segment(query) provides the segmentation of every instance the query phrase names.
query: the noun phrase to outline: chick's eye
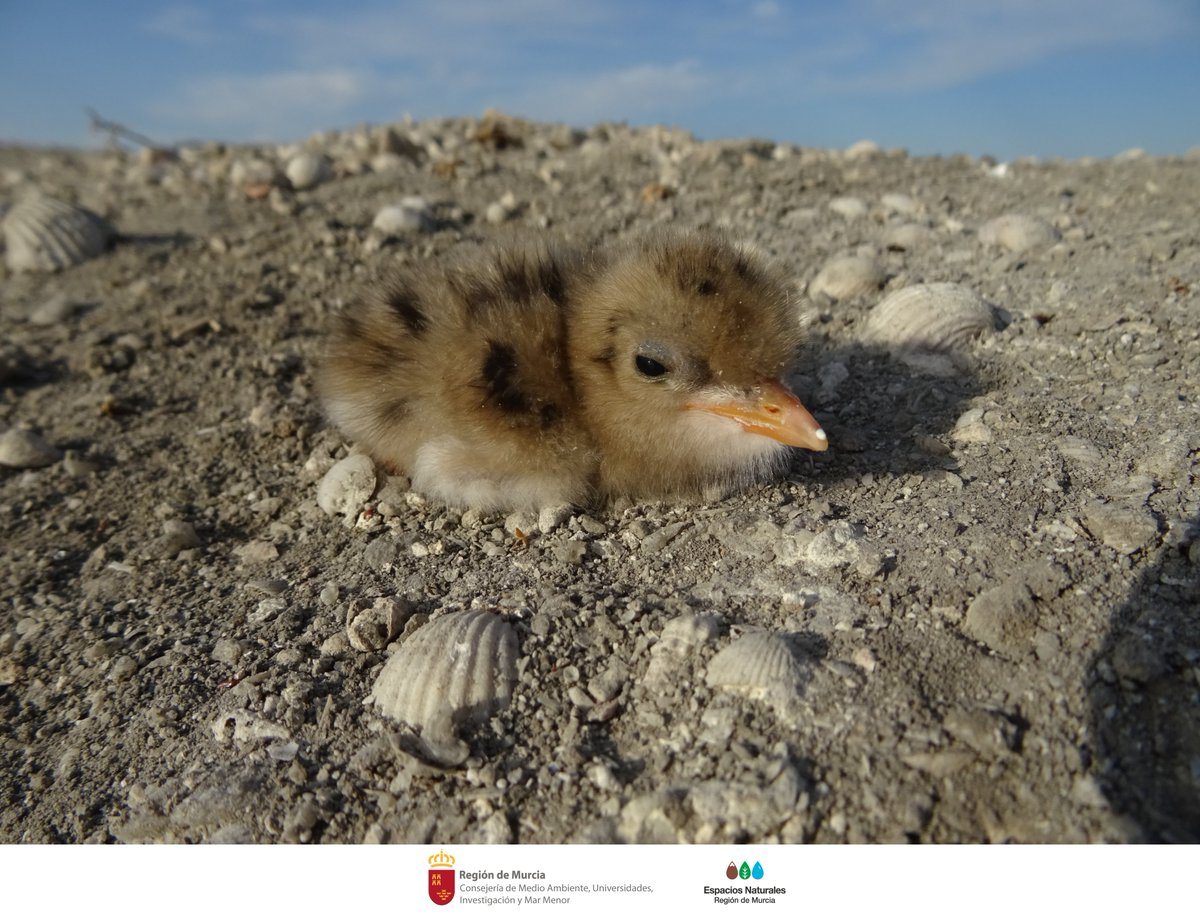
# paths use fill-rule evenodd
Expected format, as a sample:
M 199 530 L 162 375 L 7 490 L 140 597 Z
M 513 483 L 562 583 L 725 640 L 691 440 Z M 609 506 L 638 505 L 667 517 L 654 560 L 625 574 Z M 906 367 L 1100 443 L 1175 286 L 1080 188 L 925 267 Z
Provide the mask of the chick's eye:
M 644 376 L 650 378 L 657 378 L 663 376 L 668 372 L 668 368 L 664 364 L 646 355 L 640 354 L 635 357 L 635 363 L 638 371 Z

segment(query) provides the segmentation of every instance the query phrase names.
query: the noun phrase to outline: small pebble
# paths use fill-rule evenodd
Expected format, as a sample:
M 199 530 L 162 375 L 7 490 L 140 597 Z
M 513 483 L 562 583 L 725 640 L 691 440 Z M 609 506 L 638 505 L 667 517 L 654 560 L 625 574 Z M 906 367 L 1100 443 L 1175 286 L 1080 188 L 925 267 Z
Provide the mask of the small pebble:
M 568 540 L 555 546 L 554 551 L 555 558 L 560 562 L 566 565 L 577 565 L 581 563 L 587 554 L 587 544 L 577 540 Z
M 192 525 L 186 521 L 175 519 L 169 519 L 162 522 L 163 533 L 158 542 L 158 555 L 162 558 L 172 559 L 182 551 L 201 547 L 203 542 Z
M 690 522 L 679 522 L 669 524 L 651 533 L 643 539 L 640 548 L 644 552 L 651 555 L 659 553 L 687 527 Z
M 832 199 L 828 204 L 829 209 L 845 218 L 853 220 L 863 217 L 867 214 L 868 208 L 864 200 L 851 196 L 843 196 Z
M 21 469 L 29 469 L 45 467 L 57 462 L 61 458 L 62 454 L 39 434 L 25 428 L 11 428 L 0 435 L 0 465 Z
M 364 454 L 355 454 L 338 461 L 322 478 L 317 489 L 317 503 L 322 510 L 331 515 L 341 514 L 351 520 L 356 518 L 361 507 L 374 493 L 377 482 L 377 474 L 371 458 Z
M 274 165 L 260 158 L 255 157 L 233 161 L 229 171 L 229 179 L 232 185 L 239 188 L 263 186 L 269 187 L 277 181 L 278 174 Z
M 99 464 L 85 457 L 76 450 L 69 449 L 65 452 L 63 460 L 64 469 L 71 477 L 82 478 L 88 476 L 98 471 Z
M 914 223 L 905 223 L 887 226 L 881 234 L 879 239 L 881 244 L 887 249 L 905 251 L 917 249 L 928 243 L 932 238 L 932 231 L 927 227 Z
M 953 440 L 963 443 L 990 443 L 993 439 L 992 431 L 984 421 L 985 410 L 981 408 L 973 408 L 963 413 L 959 418 L 951 434 Z
M 74 313 L 76 308 L 73 302 L 64 293 L 58 293 L 53 295 L 33 309 L 28 316 L 28 321 L 34 325 L 45 326 L 51 326 L 58 325 L 66 320 Z
M 243 564 L 251 564 L 271 562 L 278 558 L 279 552 L 275 544 L 267 540 L 257 540 L 244 544 L 233 551 Z
M 279 596 L 286 592 L 288 588 L 288 582 L 282 579 L 260 578 L 250 579 L 246 584 L 246 587 L 254 591 L 270 596 Z
M 1030 650 L 1037 619 L 1037 610 L 1029 589 L 1020 579 L 1013 579 L 1000 585 L 983 591 L 970 604 L 963 622 L 963 632 L 971 638 L 981 642 L 998 652 L 1014 657 L 1019 656 Z
M 268 745 L 266 749 L 269 756 L 276 761 L 285 762 L 290 762 L 294 760 L 298 752 L 299 747 L 298 743 L 291 741 L 286 742 L 275 742 Z
M 235 665 L 241 658 L 244 652 L 242 644 L 236 640 L 228 638 L 221 638 L 214 644 L 211 656 L 214 660 L 224 664 Z
M 568 504 L 542 508 L 538 515 L 537 524 L 538 530 L 544 534 L 549 534 L 567 521 L 571 517 L 572 509 Z
M 368 607 L 361 601 L 352 602 L 348 608 L 346 633 L 350 646 L 359 651 L 370 652 L 382 650 L 397 637 L 413 614 L 413 607 L 404 598 L 388 596 L 378 598 Z
M 422 198 L 411 197 L 403 199 L 399 204 L 386 206 L 377 213 L 372 224 L 373 228 L 387 235 L 400 235 L 417 232 L 427 232 L 434 229 L 434 220 L 426 202 Z
M 900 193 L 888 193 L 881 196 L 880 203 L 885 210 L 891 213 L 910 216 L 919 212 L 921 206 L 917 200 L 906 194 Z
M 835 300 L 842 300 L 874 293 L 882 287 L 887 277 L 885 269 L 874 259 L 868 256 L 852 255 L 833 259 L 824 266 L 809 286 L 809 294 L 814 295 L 823 295 Z
M 1089 531 L 1107 546 L 1125 555 L 1131 555 L 1158 538 L 1158 523 L 1151 512 L 1144 508 L 1129 508 L 1095 501 L 1084 508 L 1084 520 Z
M 285 168 L 285 173 L 292 187 L 297 190 L 309 189 L 330 178 L 332 174 L 328 161 L 323 157 L 308 152 L 304 152 L 297 155 L 290 160 Z
M 114 659 L 108 673 L 109 678 L 115 682 L 123 682 L 133 676 L 137 671 L 137 663 L 133 658 L 127 655 L 121 655 Z
M 982 226 L 979 231 L 979 240 L 986 245 L 999 247 L 1015 254 L 1022 253 L 1057 242 L 1061 237 L 1059 231 L 1043 220 L 1019 214 L 1007 214 L 992 220 Z
M 854 143 L 845 149 L 844 154 L 847 159 L 863 159 L 872 157 L 882 154 L 882 147 L 877 142 L 868 139 L 864 139 Z

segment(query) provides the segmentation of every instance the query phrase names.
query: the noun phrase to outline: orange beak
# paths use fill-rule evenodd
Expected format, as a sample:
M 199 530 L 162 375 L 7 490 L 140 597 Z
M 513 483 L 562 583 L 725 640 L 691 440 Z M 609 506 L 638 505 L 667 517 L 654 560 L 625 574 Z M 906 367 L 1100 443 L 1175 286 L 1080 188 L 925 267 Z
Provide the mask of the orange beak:
M 775 379 L 762 384 L 757 398 L 713 403 L 690 403 L 688 408 L 731 419 L 739 423 L 744 431 L 765 436 L 789 445 L 824 452 L 828 447 L 827 436 L 817 421 L 792 392 Z

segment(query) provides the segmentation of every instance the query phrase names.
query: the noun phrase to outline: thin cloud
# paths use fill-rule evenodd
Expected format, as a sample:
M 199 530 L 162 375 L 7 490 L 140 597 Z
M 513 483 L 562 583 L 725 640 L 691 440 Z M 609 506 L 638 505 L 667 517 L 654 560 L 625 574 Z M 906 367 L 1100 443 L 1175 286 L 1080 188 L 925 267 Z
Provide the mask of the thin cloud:
M 994 0 L 986 4 L 965 4 L 958 0 L 907 0 L 904 17 L 896 17 L 894 6 L 884 0 L 865 0 L 844 6 L 834 20 L 824 22 L 845 38 L 839 55 L 802 53 L 794 63 L 819 91 L 907 93 L 941 89 L 1015 70 L 1050 57 L 1084 48 L 1113 47 L 1159 40 L 1194 24 L 1196 16 L 1171 0 L 1146 0 L 1134 5 L 1121 0 Z
M 552 0 L 468 0 L 464 2 L 432 4 L 421 8 L 369 8 L 337 15 L 252 16 L 247 22 L 247 27 L 286 44 L 298 58 L 307 59 L 423 63 L 504 58 L 514 47 L 542 39 L 559 39 L 564 33 L 598 26 L 609 18 L 603 11 L 581 4 L 563 3 Z
M 198 46 L 209 44 L 217 38 L 217 33 L 211 23 L 207 11 L 194 6 L 177 5 L 164 8 L 149 19 L 142 23 L 141 27 L 144 31 L 171 39 L 185 44 Z
M 329 69 L 321 71 L 286 71 L 252 75 L 218 75 L 201 78 L 185 83 L 172 98 L 156 103 L 153 114 L 189 136 L 216 130 L 227 137 L 277 138 L 325 127 L 342 119 L 367 96 L 370 82 L 362 73 L 343 69 Z
M 557 75 L 551 80 L 539 80 L 540 87 L 528 90 L 516 100 L 514 108 L 533 117 L 565 120 L 577 124 L 595 120 L 618 119 L 666 111 L 692 105 L 712 88 L 713 78 L 703 73 L 696 61 L 686 60 L 668 64 L 642 64 L 607 72 L 575 76 Z

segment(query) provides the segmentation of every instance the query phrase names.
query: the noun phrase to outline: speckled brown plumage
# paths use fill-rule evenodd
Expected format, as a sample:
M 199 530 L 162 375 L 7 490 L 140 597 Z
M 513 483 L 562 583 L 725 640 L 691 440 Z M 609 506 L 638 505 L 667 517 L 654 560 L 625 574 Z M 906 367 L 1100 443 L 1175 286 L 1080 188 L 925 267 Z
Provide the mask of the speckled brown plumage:
M 753 256 L 713 235 L 661 235 L 603 252 L 537 244 L 496 249 L 473 261 L 426 267 L 386 278 L 366 299 L 337 317 L 318 381 L 328 412 L 342 430 L 378 459 L 411 475 L 414 487 L 453 504 L 487 508 L 533 507 L 623 495 L 644 498 L 691 497 L 709 488 L 731 488 L 775 471 L 786 461 L 786 443 L 824 449 L 824 433 L 778 381 L 797 345 L 796 321 L 783 284 Z

